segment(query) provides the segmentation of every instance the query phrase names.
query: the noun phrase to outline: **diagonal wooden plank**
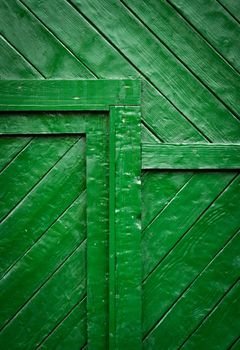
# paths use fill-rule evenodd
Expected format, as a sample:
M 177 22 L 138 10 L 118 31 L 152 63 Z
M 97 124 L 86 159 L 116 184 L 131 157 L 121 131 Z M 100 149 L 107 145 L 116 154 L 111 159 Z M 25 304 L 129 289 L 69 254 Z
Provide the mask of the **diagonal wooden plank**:
M 149 126 L 146 125 L 142 119 L 141 128 L 141 138 L 142 142 L 153 143 L 157 143 L 161 142 L 159 138 L 155 133 L 151 132 Z
M 43 283 L 52 273 L 66 258 L 69 254 L 82 240 L 86 238 L 86 195 L 84 191 L 61 215 L 47 230 L 41 237 L 18 261 L 4 277 L 0 283 L 1 288 L 0 303 L 3 307 L 1 312 L 0 321 L 1 328 L 20 308 Z
M 64 317 L 78 301 L 82 299 L 86 293 L 86 260 L 85 256 L 86 252 L 86 242 L 84 242 L 69 256 L 67 260 L 54 274 L 45 284 L 24 306 L 6 327 L 1 331 L 0 342 L 2 348 L 20 349 L 23 345 L 25 349 L 35 348 Z
M 31 141 L 32 137 L 10 137 L 6 136 L 8 137 L 2 137 L 0 140 L 1 147 L 0 148 L 0 174 L 5 168 L 5 167 L 9 165 L 15 157 L 17 157 L 20 152 L 25 148 L 30 141 Z
M 0 185 L 1 189 L 0 198 L 0 220 L 16 206 L 22 199 L 40 180 L 55 164 L 76 141 L 77 141 L 78 137 L 39 137 L 35 138 L 20 152 L 16 156 L 4 171 L 0 173 Z M 0 147 L 2 147 L 2 143 L 5 139 L 4 137 L 0 139 Z
M 239 335 L 240 323 L 240 282 L 238 281 L 226 295 L 219 304 L 214 309 L 209 316 L 189 339 L 184 345 L 184 349 L 203 349 L 210 345 L 212 348 L 216 348 L 227 349 L 232 343 Z
M 176 194 L 189 180 L 193 174 L 192 172 L 166 172 L 152 171 L 146 173 L 142 180 L 142 231 L 144 232 L 154 219 L 164 208 L 171 200 Z M 161 196 L 158 194 L 161 193 Z
M 191 286 L 161 319 L 155 328 L 147 337 L 144 342 L 144 349 L 153 349 L 160 343 L 162 348 L 171 349 L 175 347 L 179 348 L 189 334 L 191 334 L 203 319 L 211 310 L 219 300 L 236 281 L 239 277 L 239 268 L 238 255 L 240 243 L 240 236 L 238 231 L 234 236 L 218 253 L 197 278 Z M 174 331 L 174 337 L 171 335 Z
M 231 350 L 239 350 L 240 348 L 240 335 L 230 346 L 228 349 Z
M 85 177 L 78 175 L 85 171 L 85 140 L 82 138 L 69 149 L 65 154 L 18 205 L 14 209 L 4 220 L 1 225 L 1 229 L 0 234 L 2 242 L 1 251 L 1 272 L 3 273 L 15 262 L 19 255 L 25 252 L 35 241 L 49 225 L 53 221 L 59 216 L 59 205 L 63 208 L 68 206 L 72 201 L 85 187 Z M 66 185 L 69 188 L 69 192 L 63 191 Z M 11 245 L 14 239 L 15 244 Z M 18 225 L 16 228 L 16 221 Z
M 102 79 L 116 79 L 120 77 L 125 78 L 138 78 L 135 69 L 128 63 L 126 59 L 118 54 L 107 41 L 102 39 L 96 31 L 92 29 L 90 24 L 82 17 L 78 13 L 67 1 L 60 0 L 53 0 L 50 2 L 44 2 L 41 4 L 36 0 L 22 0 L 23 3 L 29 7 L 29 8 L 60 41 L 67 47 L 85 64 L 95 77 Z M 64 23 L 61 19 L 65 19 Z M 86 51 L 86 47 L 90 48 Z
M 228 11 L 231 16 L 240 24 L 240 3 L 238 1 L 234 0 L 217 0 L 219 4 L 221 4 L 224 8 L 227 12 Z
M 159 87 L 165 94 L 188 119 L 202 131 L 202 133 L 215 142 L 225 142 L 229 139 L 232 142 L 239 140 L 240 123 L 205 87 L 201 85 L 172 54 L 128 12 L 124 8 L 119 2 L 113 1 L 94 1 L 90 3 L 87 1 L 81 1 L 81 7 L 76 0 L 70 1 L 91 21 L 107 36 L 132 63 L 140 69 L 154 85 Z M 116 27 L 115 17 L 111 13 L 115 13 L 118 19 Z M 224 125 L 224 128 L 219 128 L 220 123 Z M 206 114 L 212 117 L 205 118 Z M 113 26 L 117 29 L 112 30 Z M 147 44 L 148 50 L 145 49 Z
M 240 65 L 238 57 L 239 57 L 240 44 L 238 39 L 240 32 L 240 26 L 224 9 L 217 1 L 211 0 L 198 0 L 194 1 L 188 0 L 168 0 L 203 36 L 216 50 L 240 72 Z
M 200 273 L 223 245 L 227 242 L 232 235 L 240 227 L 240 219 L 238 212 L 240 197 L 240 177 L 235 177 L 205 213 L 180 241 L 148 278 L 144 281 L 143 288 L 143 331 L 145 336 L 150 330 L 176 300 L 179 296 Z
M 63 47 L 64 46 L 55 40 L 50 32 L 38 21 L 32 15 L 19 1 L 12 0 L 8 1 L 3 0 L 1 3 L 0 8 L 2 16 L 0 27 L 2 33 L 13 45 L 17 47 L 20 52 L 47 78 L 56 78 L 60 76 L 63 78 L 91 78 L 92 75 L 85 66 Z M 38 50 L 36 50 L 36 38 L 38 45 Z
M 140 5 L 135 2 L 127 0 L 122 0 L 122 3 L 150 30 L 156 35 L 159 39 L 177 58 L 181 62 L 192 72 L 194 76 L 202 82 L 204 86 L 208 88 L 216 97 L 220 101 L 237 116 L 240 112 L 239 102 L 240 98 L 239 90 L 240 80 L 239 74 L 217 53 L 212 48 L 180 15 L 168 4 L 163 1 L 159 2 L 155 0 L 146 1 L 142 1 Z
M 147 229 L 142 239 L 142 253 L 144 258 L 143 265 L 143 274 L 144 280 L 151 273 L 162 260 L 187 233 L 188 236 L 188 231 L 204 213 L 212 203 L 218 195 L 227 185 L 234 175 L 226 172 L 224 173 L 219 173 L 212 172 L 208 173 L 196 173 L 180 190 L 160 213 Z
M 86 302 L 85 297 L 80 303 L 75 306 L 67 316 L 47 337 L 36 349 L 40 349 L 45 350 L 49 349 L 74 350 L 78 350 L 82 348 L 86 344 L 87 340 L 87 325 Z
M 0 79 L 15 79 L 20 77 L 23 79 L 33 79 L 37 77 L 42 78 L 42 75 L 18 52 L 16 50 L 0 33 Z
M 161 93 L 157 88 L 147 81 L 146 81 L 144 77 L 142 85 L 142 117 L 147 124 L 151 131 L 158 135 L 161 140 L 165 142 L 182 142 L 188 143 L 192 141 L 197 142 L 205 143 L 209 141 L 205 134 L 203 136 L 201 130 L 199 130 L 197 125 L 193 125 L 193 123 L 185 116 L 187 115 L 182 115 L 182 111 L 174 105 L 167 99 Z

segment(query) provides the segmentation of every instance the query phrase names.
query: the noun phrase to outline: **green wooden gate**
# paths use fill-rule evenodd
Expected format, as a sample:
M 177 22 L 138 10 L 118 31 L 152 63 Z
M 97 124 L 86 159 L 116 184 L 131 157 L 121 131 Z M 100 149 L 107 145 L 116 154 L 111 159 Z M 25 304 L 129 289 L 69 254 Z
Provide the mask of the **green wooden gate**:
M 240 145 L 166 144 L 142 143 L 142 167 L 140 161 L 140 81 L 35 81 L 2 81 L 0 85 L 1 97 L 0 101 L 1 183 L 1 343 L 3 348 L 18 349 L 51 348 L 129 349 L 148 349 L 191 348 L 196 349 L 205 348 L 209 342 L 213 348 L 226 348 L 237 339 L 239 328 L 239 225 L 240 182 L 237 171 L 240 166 Z M 140 232 L 140 190 L 142 194 L 142 236 Z M 142 191 L 140 187 L 140 172 L 142 168 Z
M 0 75 L 1 83 L 0 156 L 1 284 L 1 326 L 0 341 L 2 349 L 109 349 L 207 349 L 232 350 L 240 349 L 239 256 L 239 205 L 240 83 L 239 72 L 240 1 L 231 0 L 132 0 L 1 0 L 0 5 Z M 139 128 L 141 104 L 141 143 Z M 142 150 L 142 166 L 140 162 L 140 146 Z M 97 79 L 117 80 L 97 82 Z M 141 102 L 140 97 L 139 77 L 141 81 Z

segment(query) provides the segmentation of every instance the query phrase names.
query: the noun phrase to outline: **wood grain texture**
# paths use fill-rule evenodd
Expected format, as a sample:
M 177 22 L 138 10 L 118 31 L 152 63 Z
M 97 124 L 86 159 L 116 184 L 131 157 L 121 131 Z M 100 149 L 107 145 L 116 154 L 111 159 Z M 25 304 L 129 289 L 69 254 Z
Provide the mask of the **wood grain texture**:
M 141 327 L 142 315 L 141 292 L 141 267 L 140 242 L 141 238 L 140 221 L 141 208 L 140 201 L 140 174 L 141 170 L 140 147 L 140 117 L 141 119 L 140 107 L 118 106 L 111 109 L 115 123 L 115 132 L 116 130 L 115 143 L 116 147 L 114 153 L 115 189 L 112 200 L 115 202 L 115 228 L 114 232 L 115 240 L 115 254 L 111 250 L 110 265 L 114 260 L 115 270 L 115 334 L 110 334 L 110 343 L 109 349 L 116 350 L 127 349 L 132 350 L 141 348 Z M 112 181 L 111 175 L 109 180 Z
M 234 236 L 219 252 L 216 256 L 206 267 L 194 282 L 169 310 L 147 337 L 144 342 L 144 349 L 156 348 L 160 343 L 162 347 L 171 349 L 175 347 L 181 348 L 190 334 L 194 332 L 207 316 L 223 296 L 239 277 L 239 271 L 238 252 L 240 241 L 239 231 Z M 174 329 L 174 337 L 171 335 Z M 199 347 L 198 341 L 195 346 Z
M 16 111 L 27 110 L 46 111 L 53 110 L 57 111 L 68 110 L 79 110 L 109 110 L 109 105 L 120 104 L 128 104 L 136 105 L 140 103 L 140 82 L 129 80 L 103 80 L 99 81 L 93 80 L 86 80 L 82 81 L 72 80 L 26 80 L 22 81 L 16 80 L 4 80 L 0 82 L 0 91 L 1 95 L 0 102 L 0 111 L 18 110 Z
M 177 59 L 173 54 L 128 11 L 118 2 L 114 0 L 108 1 L 94 1 L 90 3 L 87 1 L 81 1 L 81 5 L 77 0 L 73 0 L 72 2 L 89 20 L 95 24 L 97 28 L 107 36 L 110 41 L 115 43 L 121 52 L 133 65 L 137 66 L 142 73 L 154 86 L 158 87 L 160 91 L 164 91 L 164 94 L 201 132 L 214 142 L 221 142 L 227 138 L 233 142 L 239 140 L 240 123 L 227 108 L 222 105 Z M 115 26 L 115 18 L 112 14 L 116 14 L 118 20 L 118 24 L 113 32 L 112 28 Z M 220 121 L 224 120 L 225 128 L 218 128 Z M 104 16 L 99 16 L 100 13 L 104 13 Z M 205 118 L 206 114 L 210 118 Z M 148 50 L 144 49 L 147 45 Z
M 238 1 L 234 0 L 218 0 L 218 1 L 229 13 L 234 18 L 239 22 L 240 22 L 240 5 Z
M 143 79 L 142 96 L 143 133 L 142 138 L 144 143 L 204 144 L 213 143 L 236 146 L 240 141 L 239 116 L 239 32 L 240 28 L 239 1 L 229 0 L 202 0 L 136 1 L 98 0 L 94 1 L 66 0 L 39 1 L 35 0 L 1 1 L 0 79 L 134 79 L 139 78 Z M 237 277 L 239 243 L 236 234 L 239 203 L 237 188 L 230 187 L 221 192 L 234 177 L 234 173 L 219 168 L 231 160 L 222 157 L 220 150 L 217 157 L 209 159 L 203 152 L 196 163 L 190 150 L 181 161 L 191 169 L 202 166 L 216 167 L 215 171 L 163 170 L 152 169 L 143 171 L 142 182 L 142 224 L 143 230 L 142 247 L 145 283 L 160 268 L 154 278 L 156 289 L 150 287 L 148 297 L 156 301 L 148 316 L 144 305 L 143 324 L 149 323 L 143 347 L 148 349 L 164 347 L 168 348 L 194 348 L 239 349 L 239 335 L 236 331 L 237 321 L 235 298 L 226 299 Z M 87 349 L 86 312 L 85 296 L 79 305 L 79 300 L 50 327 L 38 343 L 38 348 L 75 348 L 77 341 L 83 349 Z M 13 174 L 14 164 L 10 164 L 13 159 L 17 160 L 32 137 L 29 125 L 29 113 L 19 113 L 21 120 L 13 114 L 1 114 L 0 133 L 16 134 L 19 129 L 29 135 L 21 142 L 6 141 L 0 148 L 0 162 L 3 174 Z M 19 288 L 18 298 L 12 302 L 9 296 L 7 304 L 12 311 L 17 310 L 36 287 L 38 272 L 24 292 L 24 287 L 16 276 L 18 271 L 33 276 L 30 258 L 36 257 L 34 246 L 6 275 L 13 288 Z M 33 113 L 35 122 L 34 127 L 42 135 L 50 131 L 60 135 L 64 131 L 74 134 L 77 126 L 78 131 L 85 132 L 87 126 L 78 124 L 76 115 L 72 113 L 53 113 L 45 112 L 44 117 L 51 117 L 51 126 L 42 122 L 38 113 Z M 58 231 L 62 236 L 61 242 L 67 247 L 61 252 L 57 249 L 60 262 L 77 242 L 74 229 L 68 243 L 64 224 L 70 225 L 71 214 L 80 215 L 73 203 L 47 233 L 58 243 Z M 53 255 L 49 261 L 50 267 L 39 269 L 39 283 L 59 265 Z M 11 182 L 16 190 L 15 199 L 21 198 L 21 188 L 17 188 L 17 180 L 22 181 L 21 176 L 16 174 L 16 179 Z M 108 294 L 102 282 L 98 290 L 99 277 L 93 284 L 93 289 Z M 105 321 L 95 318 L 101 333 Z M 105 242 L 97 240 L 98 247 L 104 251 Z M 219 198 L 212 202 L 219 194 L 225 198 L 218 206 Z M 164 157 L 168 164 L 173 161 L 173 156 Z M 106 305 L 96 304 L 102 313 Z M 97 268 L 105 273 L 107 266 Z M 153 160 L 159 165 L 160 155 Z M 193 278 L 188 278 L 192 271 L 196 272 Z M 69 117 L 74 121 L 73 126 L 69 121 Z M 92 328 L 91 334 L 96 337 Z M 50 252 L 53 247 L 45 250 Z
M 212 0 L 208 1 L 204 0 L 197 0 L 193 2 L 189 1 L 175 0 L 169 0 L 175 7 L 208 41 L 230 64 L 240 72 L 240 65 L 238 57 L 239 55 L 240 46 L 238 38 L 240 33 L 240 28 L 239 23 L 235 21 L 233 17 L 226 12 L 219 2 Z M 239 8 L 238 1 L 233 1 L 227 1 L 231 7 L 231 3 L 236 3 L 232 6 Z M 236 11 L 238 17 L 238 11 Z
M 238 116 L 240 112 L 239 105 L 240 95 L 239 91 L 240 77 L 238 73 L 219 55 L 210 46 L 181 16 L 179 16 L 175 9 L 164 1 L 158 1 L 154 0 L 148 1 L 142 1 L 140 5 L 136 2 L 128 0 L 121 1 L 141 20 L 143 24 L 153 32 L 186 67 L 223 103 L 227 105 Z M 160 16 L 162 20 L 157 20 Z
M 227 145 L 218 144 L 210 145 L 191 144 L 185 145 L 177 144 L 173 145 L 169 144 L 155 145 L 157 144 L 142 144 L 142 168 L 145 169 L 240 169 L 240 145 L 231 144 Z
M 239 335 L 240 321 L 240 282 L 238 281 L 228 292 L 216 307 L 212 311 L 208 317 L 200 326 L 184 345 L 184 349 L 196 349 L 196 343 L 199 349 L 204 349 L 207 344 L 211 343 L 213 347 L 218 348 L 226 348 L 230 346 L 234 342 Z M 231 329 L 231 332 L 228 330 Z
M 208 173 L 196 173 L 191 177 L 186 182 L 177 192 L 166 205 L 158 214 L 150 224 L 143 232 L 142 243 L 142 253 L 144 257 L 143 268 L 143 274 L 144 280 L 149 275 L 172 250 L 174 250 L 175 246 L 188 232 L 201 216 L 204 211 L 208 209 L 209 205 L 213 202 L 216 197 L 225 187 L 229 180 L 229 174 L 217 173 L 212 172 Z
M 234 174 L 226 174 L 225 179 L 227 188 L 226 188 L 209 207 L 187 233 L 160 263 L 154 271 L 145 281 L 143 285 L 143 331 L 145 336 L 154 327 L 160 318 L 164 316 L 167 311 L 211 260 L 222 247 L 233 235 L 239 229 L 240 223 L 239 218 L 237 214 L 238 210 L 239 196 L 239 178 L 234 176 Z M 230 180 L 229 186 L 227 184 Z

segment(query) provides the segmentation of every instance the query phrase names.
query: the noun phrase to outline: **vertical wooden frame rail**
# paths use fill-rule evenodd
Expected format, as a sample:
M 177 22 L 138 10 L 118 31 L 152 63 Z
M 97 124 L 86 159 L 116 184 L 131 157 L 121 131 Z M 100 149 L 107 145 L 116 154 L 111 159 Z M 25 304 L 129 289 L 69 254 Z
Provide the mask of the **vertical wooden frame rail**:
M 80 134 L 86 135 L 87 178 L 87 301 L 88 349 L 141 349 L 141 287 L 140 234 L 140 109 L 140 81 L 124 80 L 101 80 L 97 81 L 89 80 L 74 80 L 66 81 L 51 80 L 39 81 L 0 81 L 0 95 L 0 135 L 11 135 Z M 39 111 L 49 112 L 54 111 L 48 118 Z M 11 112 L 17 112 L 21 115 L 15 115 Z M 107 250 L 109 259 L 105 259 Z M 35 110 L 39 113 L 32 114 Z
M 141 227 L 140 222 L 141 211 L 140 190 L 140 175 L 141 171 L 140 144 L 141 140 L 140 131 L 140 119 L 141 115 L 139 106 L 114 106 L 110 108 L 110 232 L 109 251 L 110 275 L 109 279 L 110 295 L 109 313 L 110 335 L 110 349 L 141 349 L 141 279 L 140 232 Z

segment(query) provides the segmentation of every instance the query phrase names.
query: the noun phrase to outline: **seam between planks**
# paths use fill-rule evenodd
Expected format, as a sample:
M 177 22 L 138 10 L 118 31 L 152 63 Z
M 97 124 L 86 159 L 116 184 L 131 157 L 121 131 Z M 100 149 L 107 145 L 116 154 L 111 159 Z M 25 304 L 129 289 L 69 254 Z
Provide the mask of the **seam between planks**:
M 161 214 L 170 204 L 175 198 L 177 196 L 196 174 L 197 173 L 193 173 L 190 177 L 171 198 L 164 206 L 149 222 L 142 231 L 142 235 L 141 238 L 142 240 L 146 232 L 158 218 Z
M 238 342 L 240 340 L 240 336 L 238 336 L 233 342 L 226 350 L 230 350 L 234 348 L 234 347 Z
M 18 151 L 11 159 L 0 171 L 0 175 L 11 165 L 13 161 L 15 161 L 18 156 L 27 148 L 28 148 L 32 141 L 33 141 L 34 137 L 31 137 L 29 141 L 19 150 Z M 26 137 L 28 137 L 27 135 Z
M 228 8 L 224 5 L 220 2 L 222 1 L 216 0 L 217 3 L 231 16 L 238 24 L 239 26 L 240 24 L 240 23 L 238 19 L 231 13 L 233 12 L 230 12 Z

